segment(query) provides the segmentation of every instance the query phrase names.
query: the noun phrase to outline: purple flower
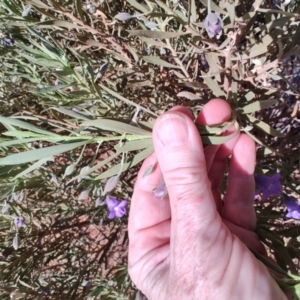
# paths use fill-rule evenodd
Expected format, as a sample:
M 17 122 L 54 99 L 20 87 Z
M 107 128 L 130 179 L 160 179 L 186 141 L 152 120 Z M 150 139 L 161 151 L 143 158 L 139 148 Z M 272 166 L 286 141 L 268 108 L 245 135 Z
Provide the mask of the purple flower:
M 214 13 L 209 13 L 205 19 L 204 23 L 205 27 L 206 30 L 210 38 L 217 36 L 217 38 L 220 38 L 221 34 L 222 34 L 223 22 L 220 16 Z
M 9 46 L 7 47 L 12 46 L 13 46 L 14 42 L 14 40 L 12 39 L 6 38 L 8 39 L 4 39 L 0 40 L 0 44 L 4 46 Z
M 25 223 L 23 217 L 19 216 L 14 218 L 14 222 L 16 226 L 16 227 L 21 228 L 21 227 L 25 227 Z
M 127 200 L 118 200 L 114 197 L 109 195 L 108 194 L 105 201 L 106 203 L 109 211 L 108 218 L 111 219 L 112 219 L 116 217 L 122 218 L 126 213 Z
M 286 215 L 287 218 L 291 218 L 295 219 L 300 220 L 300 206 L 297 201 L 298 200 L 293 197 L 289 197 L 285 202 L 286 208 L 287 206 L 288 211 Z
M 161 183 L 163 184 L 160 184 L 157 188 L 153 190 L 154 197 L 157 198 L 162 199 L 167 193 L 167 189 L 165 183 Z
M 256 193 L 262 193 L 262 200 L 266 200 L 271 196 L 278 196 L 281 194 L 282 186 L 280 182 L 280 175 L 281 174 L 277 173 L 270 177 L 265 175 L 257 175 L 255 178 L 256 185 L 258 189 L 257 189 Z

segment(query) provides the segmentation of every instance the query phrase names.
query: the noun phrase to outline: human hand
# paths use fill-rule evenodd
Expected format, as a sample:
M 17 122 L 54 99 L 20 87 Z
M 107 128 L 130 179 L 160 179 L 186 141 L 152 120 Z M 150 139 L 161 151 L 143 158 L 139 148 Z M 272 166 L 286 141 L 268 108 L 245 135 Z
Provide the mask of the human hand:
M 202 142 L 189 110 L 183 107 L 175 107 L 158 118 L 153 129 L 153 137 L 155 153 L 146 159 L 139 173 L 132 198 L 129 220 L 129 273 L 134 283 L 150 300 L 212 299 L 225 300 L 260 299 L 269 300 L 286 299 L 286 297 L 270 274 L 268 270 L 251 252 L 247 246 L 264 255 L 265 250 L 255 232 L 256 220 L 253 204 L 255 185 L 253 176 L 255 164 L 255 143 L 246 134 L 239 134 L 221 146 L 210 145 L 203 150 Z M 220 99 L 214 99 L 205 105 L 197 118 L 196 122 L 209 125 L 227 121 L 232 113 L 228 103 Z M 227 164 L 228 155 L 231 155 L 226 195 L 222 201 L 219 189 Z M 155 198 L 153 192 L 163 177 L 168 190 L 168 195 L 162 199 Z M 150 175 L 143 177 L 145 170 L 157 160 L 158 164 Z

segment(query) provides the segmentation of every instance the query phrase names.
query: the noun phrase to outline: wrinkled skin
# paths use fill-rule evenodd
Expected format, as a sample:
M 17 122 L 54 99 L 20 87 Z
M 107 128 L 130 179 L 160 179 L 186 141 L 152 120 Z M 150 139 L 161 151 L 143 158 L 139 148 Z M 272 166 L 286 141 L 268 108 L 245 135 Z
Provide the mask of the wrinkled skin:
M 222 146 L 207 146 L 204 151 L 199 134 L 193 122 L 191 112 L 183 107 L 175 107 L 158 118 L 153 129 L 153 137 L 155 153 L 146 159 L 139 173 L 132 200 L 129 221 L 129 273 L 136 286 L 151 300 L 207 299 L 211 300 L 244 299 L 282 300 L 286 297 L 263 264 L 257 260 L 247 247 L 250 247 L 260 253 L 265 254 L 265 250 L 255 233 L 256 220 L 253 202 L 255 185 L 253 175 L 255 163 L 255 144 L 246 134 L 239 134 Z M 214 124 L 229 120 L 231 113 L 229 105 L 224 100 L 214 99 L 204 106 L 196 122 L 203 124 Z M 223 205 L 219 189 L 226 167 L 227 159 L 231 154 L 227 190 Z M 153 192 L 163 176 L 168 190 L 168 196 L 161 200 L 154 197 Z M 158 163 L 152 174 L 143 177 L 145 170 L 155 162 L 157 158 Z M 231 128 L 226 134 L 235 130 Z

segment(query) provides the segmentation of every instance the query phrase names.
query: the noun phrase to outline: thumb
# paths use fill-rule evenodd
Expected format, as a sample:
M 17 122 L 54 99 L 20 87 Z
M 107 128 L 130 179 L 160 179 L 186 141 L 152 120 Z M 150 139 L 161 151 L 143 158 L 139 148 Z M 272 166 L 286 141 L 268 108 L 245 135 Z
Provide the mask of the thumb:
M 171 236 L 175 236 L 178 243 L 184 243 L 188 239 L 192 241 L 201 240 L 201 232 L 199 230 L 203 232 L 203 239 L 207 234 L 207 228 L 216 218 L 217 213 L 207 174 L 205 157 L 201 139 L 198 131 L 192 120 L 188 116 L 181 112 L 172 112 L 166 113 L 159 117 L 155 123 L 153 131 L 153 139 L 156 156 L 164 178 L 168 191 L 170 202 L 172 218 Z M 206 230 L 200 230 L 201 228 Z

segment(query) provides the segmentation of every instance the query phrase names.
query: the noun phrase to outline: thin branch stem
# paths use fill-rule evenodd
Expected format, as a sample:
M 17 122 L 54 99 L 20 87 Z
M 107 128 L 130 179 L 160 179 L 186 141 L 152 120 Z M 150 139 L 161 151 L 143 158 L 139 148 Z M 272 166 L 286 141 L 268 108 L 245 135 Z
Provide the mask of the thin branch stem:
M 207 0 L 208 14 L 212 13 L 211 12 L 211 0 Z
M 176 51 L 175 50 L 170 43 L 169 39 L 166 39 L 167 44 L 170 51 L 171 51 L 174 58 L 176 62 L 180 67 L 182 71 L 186 77 L 191 82 L 192 80 L 189 75 L 188 72 L 182 62 L 177 55 Z

